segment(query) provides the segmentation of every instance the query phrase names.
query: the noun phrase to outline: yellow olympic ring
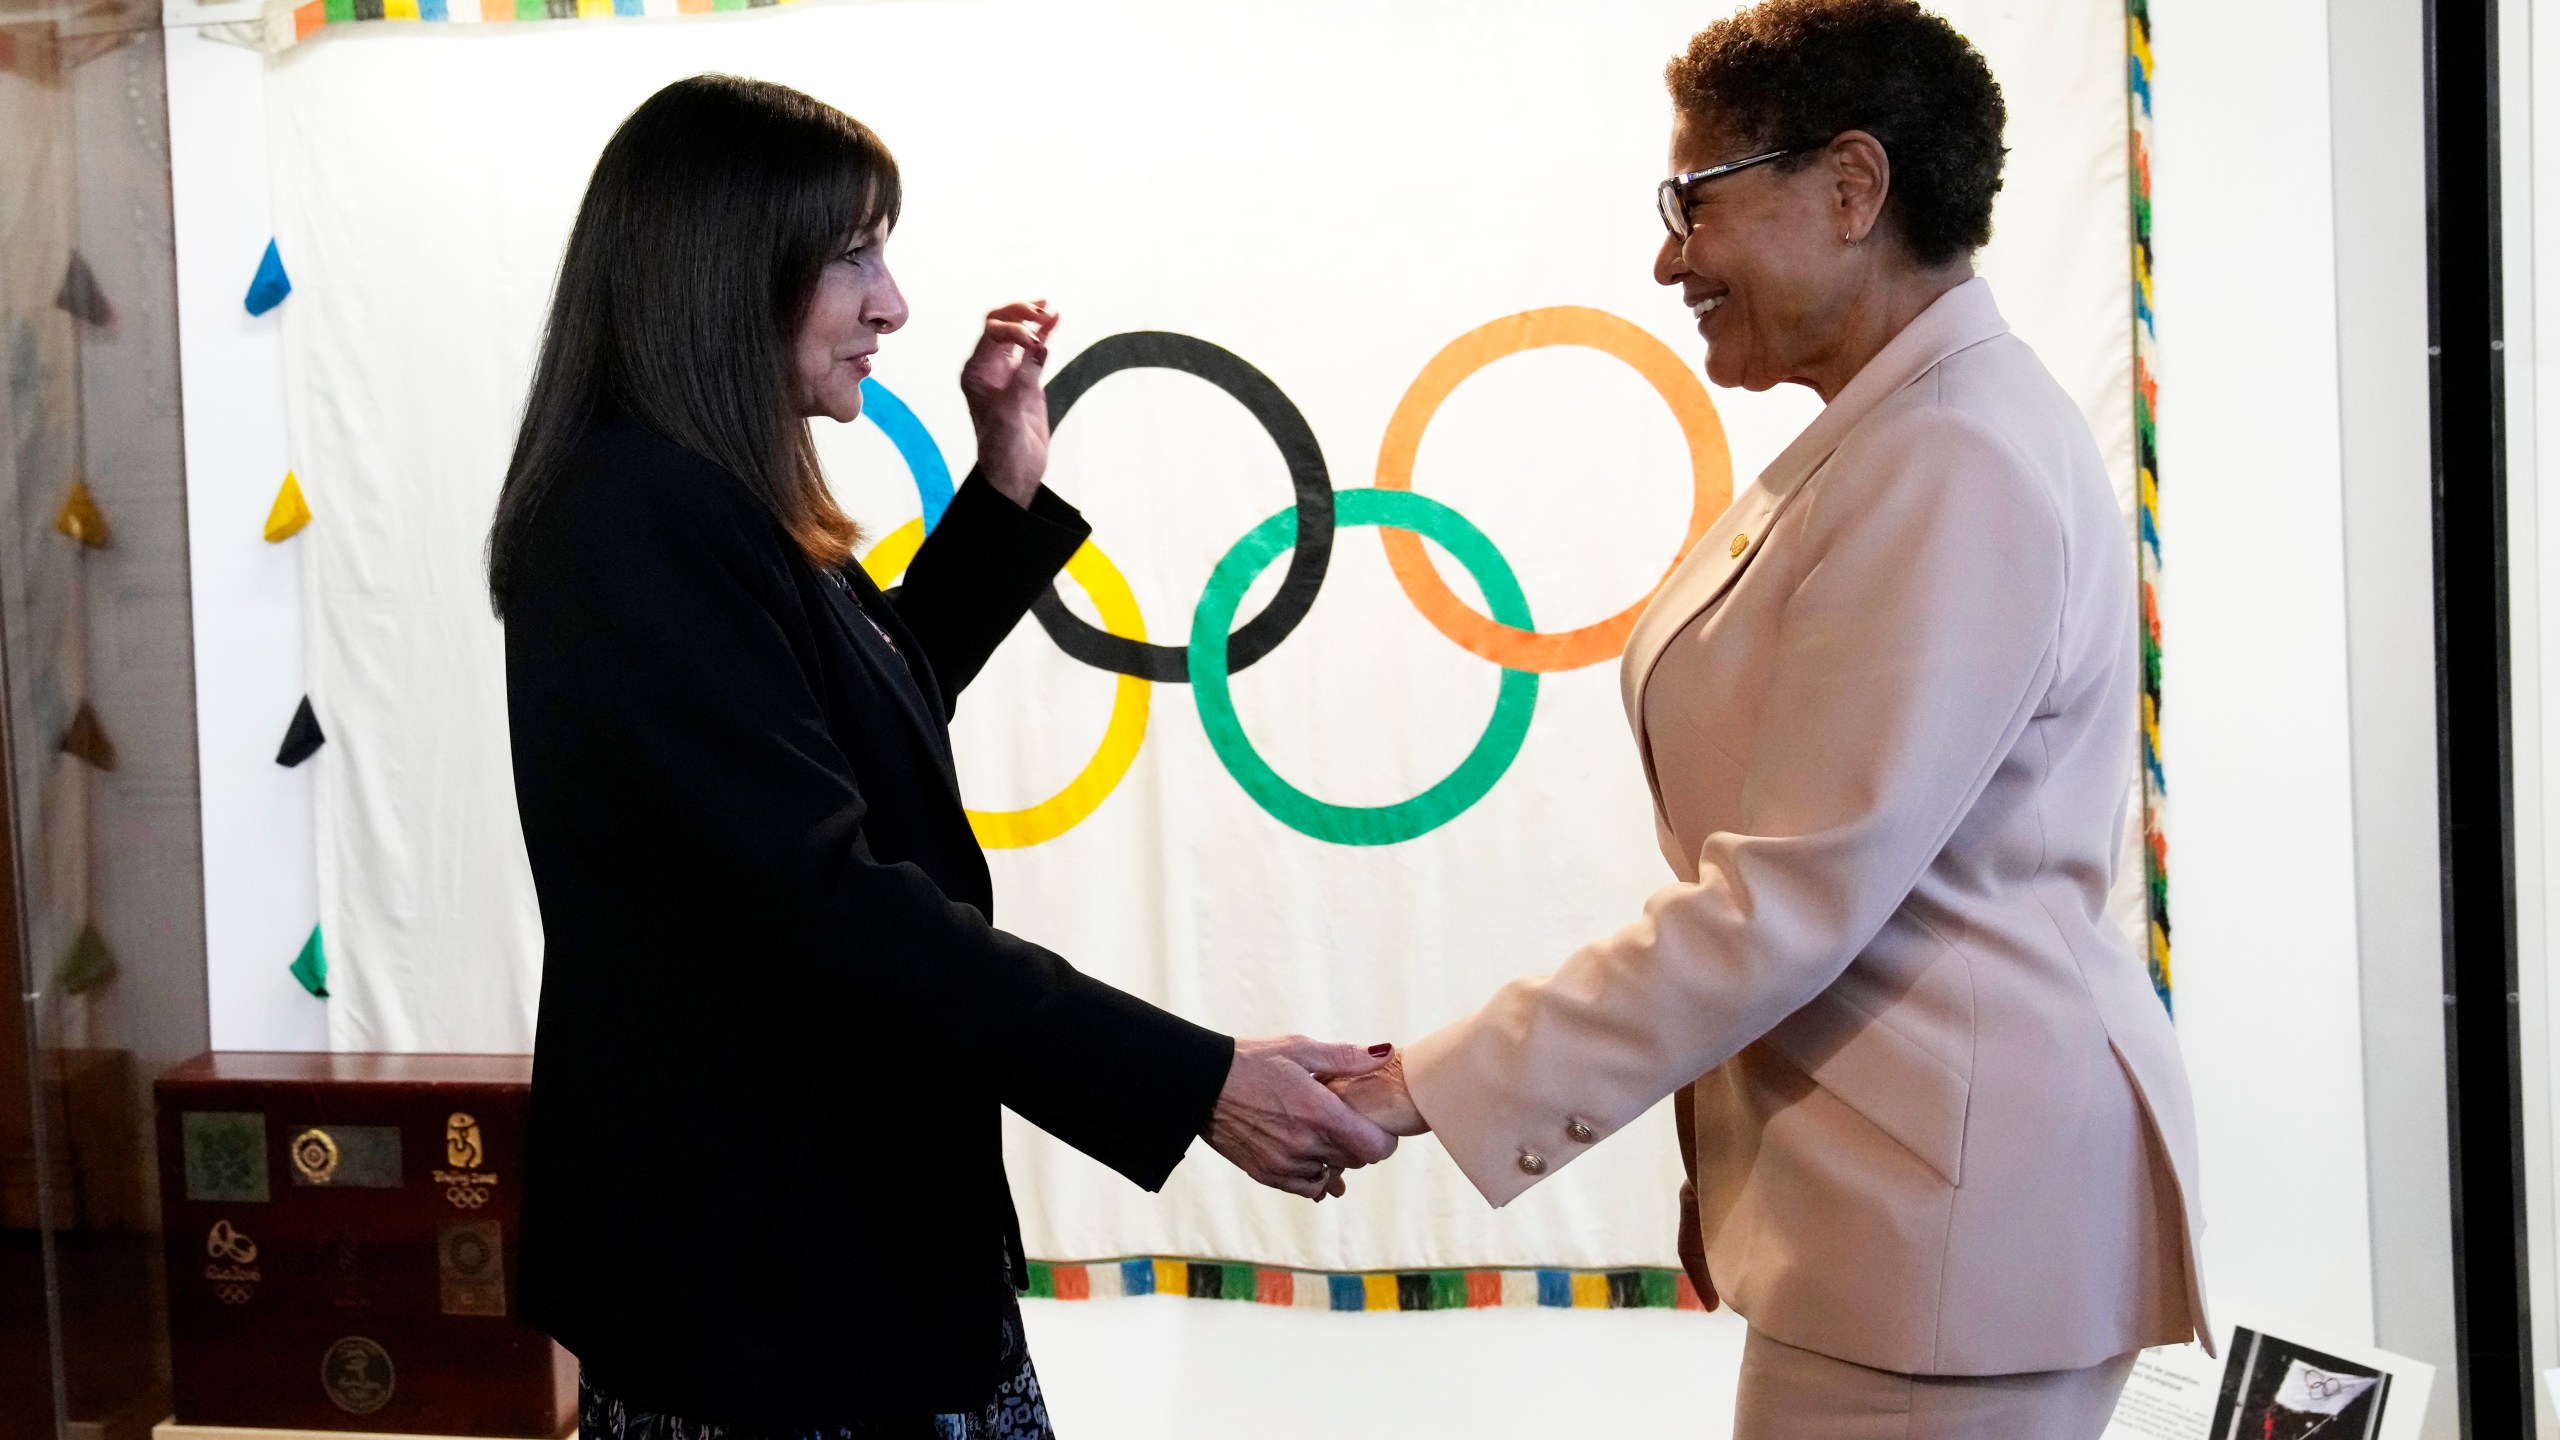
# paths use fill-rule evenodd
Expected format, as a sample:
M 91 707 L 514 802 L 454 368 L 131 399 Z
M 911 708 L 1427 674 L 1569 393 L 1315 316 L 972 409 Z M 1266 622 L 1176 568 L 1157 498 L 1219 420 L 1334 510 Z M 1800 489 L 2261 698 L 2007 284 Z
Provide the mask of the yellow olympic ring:
M 1586 307 L 1562 306 L 1521 312 L 1483 325 L 1451 342 L 1432 358 L 1401 399 L 1382 437 L 1376 474 L 1378 488 L 1409 490 L 1423 433 L 1436 411 L 1461 382 L 1498 359 L 1531 349 L 1559 345 L 1584 346 L 1611 355 L 1637 371 L 1663 399 L 1682 428 L 1692 462 L 1693 504 L 1686 535 L 1669 567 L 1644 596 L 1615 616 L 1571 631 L 1549 633 L 1506 626 L 1469 608 L 1438 574 L 1418 537 L 1401 529 L 1380 529 L 1393 572 L 1413 605 L 1445 636 L 1468 651 L 1510 669 L 1546 673 L 1581 668 L 1619 655 L 1645 607 L 1730 501 L 1732 476 L 1729 448 L 1713 403 L 1685 361 L 1648 331 L 1614 314 Z
M 1090 815 L 1122 780 L 1140 752 L 1148 722 L 1151 682 L 1140 676 L 1120 675 L 1104 737 L 1092 758 L 1062 790 L 1043 802 L 1016 811 L 966 811 L 978 843 L 991 848 L 1021 848 L 1039 844 L 1067 831 Z M 1147 639 L 1143 616 L 1125 578 L 1098 548 L 1087 540 L 1069 561 L 1065 572 L 1092 598 L 1107 633 L 1136 641 Z M 861 560 L 875 583 L 887 588 L 907 568 L 924 542 L 924 522 L 918 518 L 883 537 Z

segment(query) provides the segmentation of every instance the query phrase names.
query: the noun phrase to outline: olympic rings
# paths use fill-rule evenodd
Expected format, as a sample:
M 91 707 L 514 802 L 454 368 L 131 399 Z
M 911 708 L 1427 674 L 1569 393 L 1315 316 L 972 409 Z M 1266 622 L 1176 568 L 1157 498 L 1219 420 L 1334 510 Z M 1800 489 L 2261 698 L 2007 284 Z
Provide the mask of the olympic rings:
M 1136 599 L 1118 569 L 1089 541 L 1065 567 L 1101 613 L 1101 629 L 1070 613 L 1053 586 L 1031 611 L 1065 654 L 1119 677 L 1101 746 L 1074 779 L 1049 799 L 1019 811 L 967 811 L 979 842 L 993 848 L 1036 846 L 1088 818 L 1126 775 L 1144 741 L 1152 682 L 1189 683 L 1212 749 L 1253 800 L 1291 829 L 1334 844 L 1377 845 L 1409 841 L 1446 823 L 1487 794 L 1517 756 L 1531 723 L 1541 674 L 1585 667 L 1618 654 L 1652 593 L 1602 622 L 1552 634 L 1536 631 L 1518 579 L 1491 540 L 1454 510 L 1411 491 L 1414 460 L 1431 417 L 1460 383 L 1499 358 L 1548 345 L 1576 345 L 1601 350 L 1634 368 L 1661 395 L 1682 428 L 1691 460 L 1692 514 L 1671 570 L 1676 570 L 1730 498 L 1732 462 L 1713 401 L 1673 351 L 1624 318 L 1581 307 L 1556 307 L 1515 314 L 1470 331 L 1436 354 L 1403 395 L 1382 438 L 1374 488 L 1335 492 L 1315 437 L 1299 411 L 1267 376 L 1234 354 L 1209 342 L 1170 332 L 1131 332 L 1102 339 L 1061 370 L 1048 386 L 1051 429 L 1096 382 L 1132 367 L 1177 369 L 1209 381 L 1243 404 L 1279 448 L 1290 474 L 1295 502 L 1257 525 L 1217 562 L 1182 647 L 1150 644 Z M 1474 747 L 1451 773 L 1410 799 L 1378 808 L 1336 805 L 1312 797 L 1279 776 L 1246 738 L 1232 701 L 1231 676 L 1266 656 L 1302 622 L 1326 576 L 1336 524 L 1377 527 L 1400 585 L 1422 614 L 1449 640 L 1504 667 L 1492 715 Z M 924 516 L 883 537 L 862 562 L 883 587 L 904 572 L 952 499 L 950 472 L 928 430 L 886 386 L 864 381 L 865 411 L 897 446 L 916 486 Z M 1424 535 L 1439 543 L 1472 574 L 1492 613 L 1479 615 L 1446 586 L 1421 545 Z M 1292 556 L 1276 595 L 1252 621 L 1230 630 L 1247 590 L 1285 548 Z
M 1575 345 L 1596 349 L 1623 361 L 1645 378 L 1668 405 L 1687 439 L 1692 468 L 1693 504 L 1686 535 L 1670 565 L 1647 593 L 1613 617 L 1574 630 L 1545 634 L 1478 615 L 1447 587 L 1414 534 L 1398 528 L 1380 531 L 1393 571 L 1408 597 L 1442 634 L 1481 658 L 1515 669 L 1550 673 L 1581 668 L 1619 655 L 1644 608 L 1731 500 L 1730 452 L 1712 402 L 1696 377 L 1674 352 L 1644 329 L 1603 310 L 1566 306 L 1527 311 L 1491 322 L 1456 339 L 1434 356 L 1411 385 L 1388 423 L 1377 463 L 1376 484 L 1381 489 L 1411 490 L 1414 462 L 1425 430 L 1439 407 L 1461 382 L 1502 357 L 1546 346 Z
M 1022 848 L 1054 838 L 1088 817 L 1122 780 L 1142 747 L 1149 715 L 1151 682 L 1141 676 L 1119 675 L 1112 708 L 1103 739 L 1093 757 L 1061 791 L 1043 802 L 1017 811 L 966 811 L 977 841 L 991 848 Z M 1090 540 L 1069 560 L 1066 569 L 1093 601 L 1109 633 L 1143 643 L 1146 637 L 1143 617 L 1125 578 Z M 918 519 L 882 538 L 862 560 L 866 570 L 884 589 L 903 573 L 921 546 L 928 526 Z
M 1531 725 L 1539 683 L 1536 673 L 1506 667 L 1488 727 L 1468 755 L 1449 775 L 1411 799 L 1381 807 L 1348 807 L 1317 800 L 1283 780 L 1251 745 L 1235 712 L 1219 641 L 1248 587 L 1287 544 L 1292 513 L 1285 510 L 1256 526 L 1219 561 L 1194 614 L 1190 655 L 1193 694 L 1212 749 L 1251 797 L 1278 820 L 1313 838 L 1346 845 L 1383 845 L 1410 840 L 1437 828 L 1481 799 L 1515 759 Z M 1505 559 L 1484 534 L 1449 507 L 1408 491 L 1369 488 L 1339 494 L 1339 524 L 1388 527 L 1433 538 L 1467 568 L 1503 622 L 1525 629 L 1532 623 L 1526 598 Z
M 1110 336 L 1084 351 L 1048 382 L 1049 421 L 1053 434 L 1076 401 L 1105 377 L 1132 368 L 1170 368 L 1208 380 L 1244 406 L 1280 450 L 1295 492 L 1295 546 L 1280 588 L 1260 614 L 1231 636 L 1224 659 L 1231 670 L 1245 669 L 1271 652 L 1295 629 L 1312 606 L 1329 565 L 1334 525 L 1334 493 L 1320 447 L 1302 414 L 1270 378 L 1233 353 L 1202 339 L 1171 332 L 1141 331 Z M 1066 610 L 1054 587 L 1035 602 L 1032 612 L 1049 635 L 1070 657 L 1116 673 L 1180 684 L 1189 677 L 1185 648 L 1114 637 L 1096 629 Z

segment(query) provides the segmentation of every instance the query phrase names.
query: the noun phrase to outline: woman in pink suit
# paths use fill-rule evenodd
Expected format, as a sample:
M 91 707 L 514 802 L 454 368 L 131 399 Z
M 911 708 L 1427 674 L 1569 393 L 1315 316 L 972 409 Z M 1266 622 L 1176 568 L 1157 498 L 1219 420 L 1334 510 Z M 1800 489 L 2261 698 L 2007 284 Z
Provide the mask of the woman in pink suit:
M 1750 1323 L 1734 1431 L 1741 1438 L 2098 1437 L 2138 1350 L 2204 1333 L 2192 1105 L 2170 1023 L 2134 949 L 2104 912 L 2137 755 L 2137 594 L 2129 536 L 2083 415 L 2001 317 L 1970 256 L 1987 239 L 2002 162 L 2003 101 L 1983 58 L 1950 26 L 1906 0 L 1771 0 L 1704 30 L 1668 69 L 1676 112 L 1656 279 L 1682 292 L 1723 386 L 1811 386 L 1827 408 L 1756 481 L 1656 597 L 1627 646 L 1621 686 L 1673 878 L 1633 920 L 1342 1089 L 1399 1132 L 1431 1131 L 1496 1206 L 1549 1177 L 1668 1096 L 1679 1096 L 1690 1179 L 1682 1249 L 1703 1294 L 1721 1293 Z

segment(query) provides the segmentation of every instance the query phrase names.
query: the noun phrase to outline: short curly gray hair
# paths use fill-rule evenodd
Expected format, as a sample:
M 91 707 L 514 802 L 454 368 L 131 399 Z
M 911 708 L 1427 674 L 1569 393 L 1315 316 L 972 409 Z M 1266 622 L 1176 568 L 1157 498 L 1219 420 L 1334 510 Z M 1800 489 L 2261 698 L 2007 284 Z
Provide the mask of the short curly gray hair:
M 1987 243 L 2004 161 L 2005 102 L 1984 58 L 1950 23 L 1911 0 L 1765 0 L 1699 32 L 1665 72 L 1675 103 L 1685 115 L 1719 127 L 1743 143 L 1766 149 L 1819 146 L 1845 130 L 1863 130 L 1883 144 L 1893 168 L 1886 217 L 1922 264 L 1940 265 Z

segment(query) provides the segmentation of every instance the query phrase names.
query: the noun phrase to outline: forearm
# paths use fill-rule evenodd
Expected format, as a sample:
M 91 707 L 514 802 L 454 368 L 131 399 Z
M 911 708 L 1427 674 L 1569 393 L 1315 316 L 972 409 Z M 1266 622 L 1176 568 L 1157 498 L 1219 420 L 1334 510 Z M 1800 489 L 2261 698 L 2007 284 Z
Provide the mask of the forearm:
M 901 619 L 923 648 L 947 699 L 952 703 L 1088 537 L 1091 529 L 1078 512 L 1053 493 L 1035 486 L 1026 503 L 1016 503 L 980 472 L 972 472 L 911 564 L 903 584 L 891 596 Z
M 1575 953 L 1551 975 L 1511 981 L 1474 1014 L 1411 1045 L 1404 1068 L 1416 1106 L 1464 1173 L 1493 1204 L 1503 1204 L 1585 1153 L 1757 1037 L 1833 982 L 1861 939 L 1845 929 L 1799 950 L 1776 942 L 1788 926 L 1770 924 L 1765 903 L 1746 910 L 1734 897 L 1745 888 L 1712 870 L 1702 883 L 1667 886 L 1649 901 L 1644 918 Z
M 998 1065 L 998 1098 L 1022 1117 L 1151 1191 L 1159 1189 L 1207 1122 L 1235 1053 L 1235 1041 L 1080 973 L 1071 972 L 1056 996 L 1031 1018 L 1020 1046 Z

